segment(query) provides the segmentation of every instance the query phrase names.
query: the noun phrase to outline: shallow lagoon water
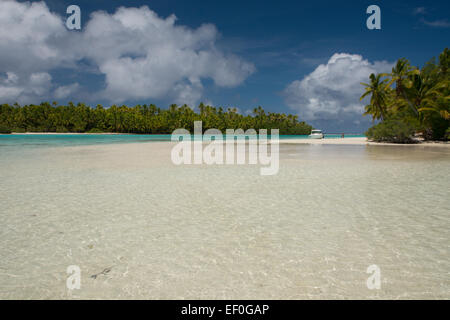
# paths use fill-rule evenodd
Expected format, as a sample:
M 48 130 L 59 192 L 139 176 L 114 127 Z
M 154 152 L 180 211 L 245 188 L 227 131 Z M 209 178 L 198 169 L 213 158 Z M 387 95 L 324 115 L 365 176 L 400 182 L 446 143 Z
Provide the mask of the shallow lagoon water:
M 152 142 L 171 141 L 171 135 L 167 134 L 156 134 L 152 135 L 138 134 L 16 134 L 10 135 L 0 134 L 0 148 L 8 147 L 13 148 L 33 147 L 64 146 L 89 145 L 110 144 L 116 144 L 146 142 Z M 309 139 L 309 135 L 279 135 L 280 140 L 305 139 Z M 332 139 L 341 138 L 341 135 L 335 134 L 326 134 L 326 139 Z M 363 135 L 353 134 L 347 134 L 346 138 L 355 137 L 364 137 Z
M 171 144 L 166 142 L 34 147 L 0 148 L 0 299 L 106 298 L 111 299 L 282 299 L 406 298 L 411 299 L 450 298 L 450 181 L 450 153 L 448 148 L 414 146 L 302 145 L 280 145 L 280 170 L 276 176 L 259 176 L 259 166 L 174 166 L 170 160 Z M 68 265 L 78 265 L 81 270 L 81 289 L 69 291 L 66 287 Z M 369 290 L 366 285 L 368 265 L 379 265 L 381 272 L 381 290 Z M 100 274 L 106 267 L 111 271 Z

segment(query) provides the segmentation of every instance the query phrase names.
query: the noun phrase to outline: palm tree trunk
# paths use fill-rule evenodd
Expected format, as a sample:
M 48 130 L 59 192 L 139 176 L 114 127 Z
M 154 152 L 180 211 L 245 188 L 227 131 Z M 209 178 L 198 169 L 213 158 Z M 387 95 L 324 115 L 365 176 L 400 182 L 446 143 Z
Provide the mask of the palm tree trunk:
M 402 92 L 404 98 L 407 102 L 411 109 L 417 117 L 418 113 L 418 112 L 416 108 L 415 107 L 408 98 L 407 99 L 406 93 L 403 89 Z

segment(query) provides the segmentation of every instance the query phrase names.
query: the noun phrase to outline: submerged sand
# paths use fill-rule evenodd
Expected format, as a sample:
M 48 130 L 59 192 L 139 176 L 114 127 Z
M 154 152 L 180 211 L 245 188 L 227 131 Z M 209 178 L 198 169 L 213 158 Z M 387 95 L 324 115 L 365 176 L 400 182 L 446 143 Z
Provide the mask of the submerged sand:
M 145 143 L 28 149 L 0 153 L 0 299 L 92 299 L 96 298 L 117 299 L 367 299 L 424 299 L 450 299 L 450 257 L 449 252 L 450 230 L 450 149 L 419 145 L 411 147 L 368 145 L 359 138 L 345 138 L 345 145 L 331 145 L 322 141 L 343 144 L 336 139 L 280 144 L 280 172 L 273 176 L 260 176 L 258 165 L 225 166 L 189 165 L 174 166 L 170 160 L 171 143 Z M 81 290 L 68 290 L 66 268 L 75 264 L 81 268 Z M 375 263 L 381 269 L 381 289 L 372 291 L 367 288 L 367 268 Z

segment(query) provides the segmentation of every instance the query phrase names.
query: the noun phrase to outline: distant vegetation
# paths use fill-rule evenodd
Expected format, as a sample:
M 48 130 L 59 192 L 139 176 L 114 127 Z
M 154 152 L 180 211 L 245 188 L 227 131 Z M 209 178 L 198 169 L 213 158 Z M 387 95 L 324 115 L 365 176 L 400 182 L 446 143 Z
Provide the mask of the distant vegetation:
M 246 130 L 250 128 L 257 129 L 279 129 L 281 134 L 303 135 L 310 134 L 312 127 L 304 122 L 298 122 L 298 116 L 275 113 L 267 113 L 260 107 L 254 109 L 252 115 L 245 116 L 238 113 L 235 108 L 230 108 L 226 111 L 221 108 L 217 108 L 200 104 L 198 108 L 199 112 L 195 112 L 186 105 L 180 106 L 172 105 L 167 109 L 161 109 L 153 105 L 139 105 L 132 107 L 114 105 L 109 108 L 105 108 L 98 104 L 94 109 L 82 103 L 75 105 L 71 102 L 66 106 L 59 106 L 55 101 L 53 104 L 45 103 L 38 105 L 29 105 L 21 106 L 17 104 L 11 105 L 6 104 L 0 105 L 0 129 L 5 131 L 22 132 L 61 132 L 98 133 L 103 132 L 149 134 L 169 134 L 179 128 L 184 128 L 193 132 L 194 121 L 203 120 L 203 130 L 213 128 L 220 129 L 224 134 L 226 129 L 235 129 L 240 128 Z
M 11 133 L 11 129 L 8 127 L 1 125 L 0 126 L 0 134 L 9 134 Z
M 365 107 L 365 115 L 372 115 L 373 120 L 382 120 L 365 133 L 368 138 L 375 141 L 404 143 L 413 142 L 413 135 L 420 132 L 425 140 L 448 140 L 450 135 L 450 75 L 449 71 L 450 59 L 450 52 L 447 47 L 440 55 L 438 61 L 434 57 L 420 69 L 410 65 L 409 61 L 403 58 L 398 60 L 390 74 L 370 74 L 370 83 L 363 85 L 367 88 L 361 99 L 370 96 L 370 104 Z

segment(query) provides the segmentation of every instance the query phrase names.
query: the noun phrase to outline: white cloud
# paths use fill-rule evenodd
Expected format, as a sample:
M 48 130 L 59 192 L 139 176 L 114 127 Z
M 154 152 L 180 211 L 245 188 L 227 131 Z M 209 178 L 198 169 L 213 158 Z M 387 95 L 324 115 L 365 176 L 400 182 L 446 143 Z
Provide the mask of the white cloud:
M 68 97 L 78 91 L 79 87 L 80 87 L 78 83 L 74 83 L 69 85 L 64 86 L 60 86 L 54 90 L 54 97 L 57 99 L 63 99 Z
M 0 77 L 0 102 L 39 103 L 42 98 L 48 98 L 52 84 L 52 78 L 49 72 L 53 69 L 71 63 L 73 55 L 67 53 L 67 42 L 69 33 L 65 28 L 61 18 L 57 15 L 50 12 L 46 4 L 42 2 L 26 3 L 20 3 L 8 0 L 1 0 L 0 5 L 0 69 L 6 73 L 6 78 Z
M 0 97 L 7 101 L 17 101 L 18 96 L 19 97 L 23 90 L 22 89 L 18 87 L 8 86 L 4 86 L 0 85 Z
M 449 21 L 446 19 L 430 21 L 429 20 L 421 19 L 421 20 L 424 24 L 432 27 L 441 28 L 449 28 L 450 26 L 450 21 Z
M 26 87 L 29 92 L 38 96 L 41 96 L 48 92 L 49 89 L 51 85 L 51 82 L 52 78 L 50 74 L 43 72 L 39 73 L 34 73 L 30 75 L 29 81 Z
M 46 71 L 50 69 L 62 65 L 74 58 L 66 53 L 71 51 L 63 49 L 66 47 L 69 33 L 65 28 L 61 18 L 58 15 L 51 13 L 45 3 L 41 2 L 25 3 L 20 3 L 10 0 L 2 0 L 0 3 L 0 70 L 10 70 L 16 73 L 30 73 Z
M 359 82 L 367 82 L 368 78 L 371 73 L 389 72 L 393 64 L 385 61 L 377 61 L 372 63 L 365 59 L 361 55 L 342 53 L 335 53 L 326 64 L 319 65 L 313 72 L 306 76 L 301 80 L 294 81 L 286 87 L 283 93 L 286 102 L 290 107 L 298 112 L 302 120 L 317 121 L 337 120 L 356 123 L 354 122 L 360 119 L 364 110 L 365 103 L 358 101 L 363 92 L 363 87 Z
M 12 72 L 6 72 L 6 78 L 0 78 L 0 97 L 6 101 L 12 101 L 22 103 L 30 103 L 32 102 L 39 103 L 34 100 L 48 94 L 51 87 L 52 78 L 51 75 L 45 72 L 33 73 L 26 77 L 20 77 L 16 74 Z
M 92 13 L 90 18 L 80 32 L 69 31 L 65 28 L 63 18 L 49 11 L 44 2 L 20 3 L 12 0 L 0 1 L 0 69 L 16 74 L 20 80 L 28 78 L 34 73 L 48 73 L 60 67 L 76 67 L 77 62 L 83 59 L 90 61 L 99 72 L 105 75 L 104 90 L 92 95 L 93 99 L 103 98 L 117 103 L 129 100 L 152 98 L 169 99 L 177 103 L 197 103 L 203 94 L 202 80 L 211 78 L 218 87 L 233 87 L 241 84 L 255 69 L 254 65 L 236 56 L 219 51 L 215 45 L 219 33 L 213 24 L 206 24 L 194 29 L 176 24 L 176 17 L 172 15 L 163 19 L 146 6 L 138 8 L 119 8 L 113 15 L 102 11 Z M 0 91 L 0 99 L 8 101 L 13 96 L 23 98 L 20 93 L 28 90 L 24 81 L 16 86 L 17 91 L 10 89 Z M 63 86 L 53 90 L 54 96 L 62 98 L 78 88 Z M 35 94 L 47 99 L 48 91 L 38 90 Z
M 420 21 L 424 24 L 431 27 L 440 28 L 449 28 L 450 26 L 450 21 L 446 19 L 434 20 L 428 20 L 423 17 L 427 15 L 428 11 L 425 7 L 416 7 L 418 8 L 414 8 L 413 13 L 415 15 L 421 16 Z
M 93 13 L 83 35 L 83 41 L 88 49 L 86 54 L 98 64 L 100 71 L 106 75 L 106 88 L 103 95 L 119 101 L 128 99 L 143 98 L 162 98 L 168 96 L 173 97 L 174 102 L 184 102 L 186 98 L 191 103 L 200 99 L 203 87 L 201 82 L 202 78 L 212 78 L 217 86 L 230 87 L 241 84 L 254 70 L 254 66 L 232 55 L 227 56 L 217 50 L 214 44 L 218 35 L 216 28 L 210 24 L 205 24 L 194 30 L 175 24 L 176 18 L 173 14 L 165 19 L 158 17 L 156 13 L 145 6 L 140 8 L 120 8 L 112 15 L 102 12 Z

